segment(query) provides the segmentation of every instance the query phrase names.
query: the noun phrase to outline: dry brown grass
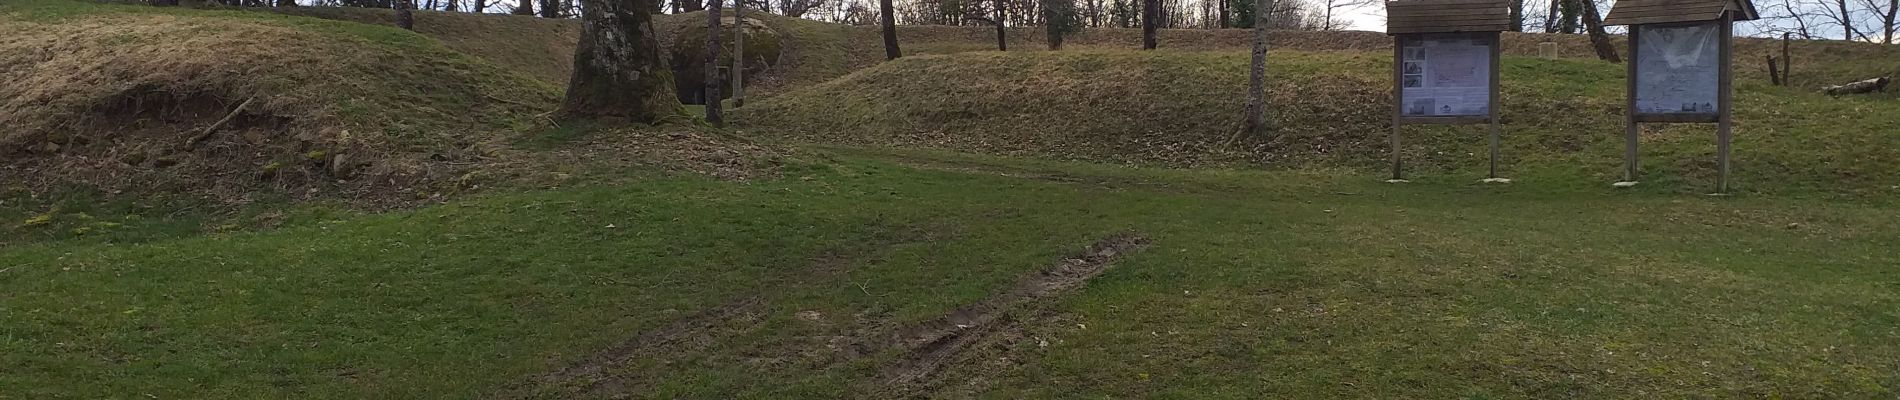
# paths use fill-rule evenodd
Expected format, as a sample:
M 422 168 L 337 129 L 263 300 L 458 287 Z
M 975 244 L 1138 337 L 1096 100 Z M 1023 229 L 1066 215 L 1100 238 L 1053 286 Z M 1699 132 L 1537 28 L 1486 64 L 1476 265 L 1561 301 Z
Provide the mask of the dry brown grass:
M 0 126 L 0 154 L 7 154 L 6 182 L 36 193 L 74 184 L 112 192 L 150 189 L 185 192 L 235 202 L 248 201 L 270 187 L 297 197 L 322 196 L 387 199 L 424 197 L 443 189 L 432 184 L 457 175 L 458 165 L 474 163 L 494 153 L 494 144 L 509 137 L 511 118 L 552 105 L 553 93 L 508 77 L 499 69 L 450 57 L 451 53 L 398 33 L 349 31 L 349 26 L 303 26 L 278 21 L 177 14 L 110 12 L 48 20 L 0 16 L 0 82 Z M 198 143 L 193 140 L 228 115 L 235 115 Z

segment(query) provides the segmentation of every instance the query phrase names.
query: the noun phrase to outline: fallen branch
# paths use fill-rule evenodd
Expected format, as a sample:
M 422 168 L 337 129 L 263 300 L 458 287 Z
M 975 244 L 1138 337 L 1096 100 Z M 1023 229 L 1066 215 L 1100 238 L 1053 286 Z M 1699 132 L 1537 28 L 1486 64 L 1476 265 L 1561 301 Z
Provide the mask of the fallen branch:
M 1890 77 L 1875 78 L 1826 87 L 1822 89 L 1823 93 L 1830 95 L 1855 94 L 1860 94 L 1881 91 L 1890 83 Z
M 194 149 L 199 143 L 208 138 L 215 133 L 217 129 L 228 123 L 241 113 L 253 102 L 255 98 L 248 98 L 242 102 L 223 118 L 208 127 L 201 133 L 187 141 L 186 146 L 187 149 Z

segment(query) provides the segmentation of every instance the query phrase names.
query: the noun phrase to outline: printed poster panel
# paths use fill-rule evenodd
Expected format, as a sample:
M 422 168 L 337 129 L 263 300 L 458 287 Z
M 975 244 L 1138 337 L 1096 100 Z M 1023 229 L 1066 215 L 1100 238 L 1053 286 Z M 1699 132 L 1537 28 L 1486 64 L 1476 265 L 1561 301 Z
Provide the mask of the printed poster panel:
M 1666 26 L 1638 25 L 1635 108 L 1641 114 L 1713 114 L 1718 112 L 1720 39 L 1725 41 L 1717 21 L 1703 24 Z
M 1400 75 L 1402 115 L 1423 117 L 1440 116 L 1485 116 L 1490 114 L 1491 74 L 1491 46 L 1496 45 L 1492 39 L 1462 34 L 1423 34 L 1404 41 Z

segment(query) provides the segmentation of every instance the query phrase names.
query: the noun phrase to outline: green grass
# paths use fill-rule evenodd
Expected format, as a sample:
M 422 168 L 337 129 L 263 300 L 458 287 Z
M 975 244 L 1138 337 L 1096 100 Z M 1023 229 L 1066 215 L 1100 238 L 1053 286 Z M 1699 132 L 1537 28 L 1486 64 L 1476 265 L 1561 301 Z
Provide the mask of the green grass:
M 660 381 L 643 398 L 842 397 L 872 372 L 863 362 L 819 370 L 776 369 L 743 360 L 814 334 L 837 334 L 790 317 L 797 311 L 818 310 L 837 323 L 921 321 L 977 300 L 1105 235 L 1129 230 L 1146 234 L 1156 242 L 1053 306 L 1060 316 L 1026 328 L 1052 345 L 1025 348 L 1019 369 L 956 368 L 951 374 L 991 381 L 980 397 L 1164 398 L 1367 397 L 1891 397 L 1900 386 L 1899 285 L 1900 229 L 1885 206 L 1747 195 L 1705 198 L 1653 187 L 1629 191 L 1536 182 L 1484 187 L 1460 176 L 1393 186 L 1348 170 L 1286 171 L 1162 170 L 913 151 L 838 150 L 831 163 L 790 167 L 783 179 L 746 183 L 670 178 L 485 196 L 417 210 L 377 215 L 332 214 L 271 229 L 130 242 L 59 239 L 0 250 L 0 398 L 142 397 L 456 398 L 485 396 L 696 311 L 755 295 L 767 300 L 762 328 L 654 362 L 630 364 L 621 372 Z M 814 274 L 825 260 L 840 260 L 846 274 Z

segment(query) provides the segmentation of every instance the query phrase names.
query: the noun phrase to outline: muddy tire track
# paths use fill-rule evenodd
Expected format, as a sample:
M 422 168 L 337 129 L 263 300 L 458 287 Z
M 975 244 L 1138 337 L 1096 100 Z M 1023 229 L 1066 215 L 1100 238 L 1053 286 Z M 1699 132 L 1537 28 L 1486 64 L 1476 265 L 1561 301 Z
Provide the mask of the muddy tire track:
M 767 318 L 775 309 L 767 295 L 754 294 L 685 316 L 657 328 L 650 329 L 556 370 L 541 374 L 504 388 L 492 397 L 508 399 L 551 397 L 556 398 L 580 397 L 599 398 L 624 397 L 651 388 L 659 377 L 641 375 L 627 368 L 646 362 L 657 362 L 668 365 L 693 361 L 706 351 L 742 335 L 766 328 Z M 840 277 L 848 277 L 854 263 L 878 259 L 889 247 L 900 244 L 943 240 L 948 234 L 942 226 L 876 226 L 878 240 L 822 251 L 812 257 L 802 272 L 773 278 L 774 283 L 765 287 L 807 287 L 833 281 Z
M 1124 255 L 1144 248 L 1151 241 L 1140 235 L 1125 233 L 1111 236 L 1095 243 L 1082 253 L 1062 260 L 1050 267 L 1019 281 L 1011 289 L 958 309 L 940 318 L 897 330 L 881 347 L 902 352 L 901 356 L 881 366 L 876 377 L 860 386 L 858 392 L 866 398 L 920 398 L 933 393 L 945 386 L 949 367 L 989 363 L 974 356 L 986 350 L 1006 352 L 1022 347 L 1017 344 L 1028 338 L 1028 328 L 1056 315 L 1050 308 L 1056 299 L 1084 285 L 1091 279 L 1101 274 Z M 1010 359 L 1021 360 L 1021 355 L 1010 355 Z
M 615 373 L 631 362 L 661 354 L 676 354 L 709 348 L 718 340 L 714 332 L 751 330 L 764 320 L 764 303 L 759 297 L 748 297 L 697 312 L 614 345 L 561 369 L 536 376 L 528 382 L 510 387 L 496 398 L 525 398 L 580 395 L 595 397 L 625 392 L 630 388 L 643 385 L 641 377 L 620 375 Z

